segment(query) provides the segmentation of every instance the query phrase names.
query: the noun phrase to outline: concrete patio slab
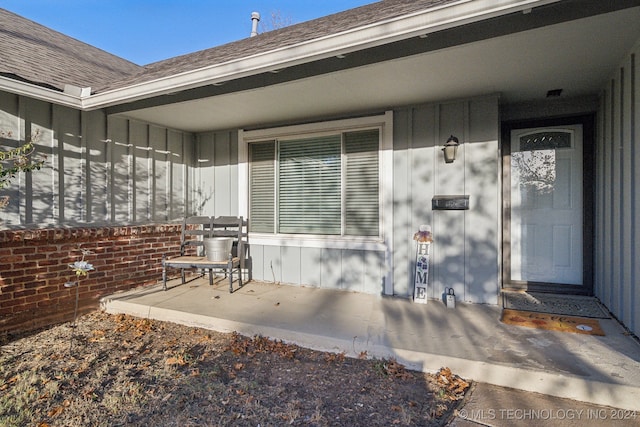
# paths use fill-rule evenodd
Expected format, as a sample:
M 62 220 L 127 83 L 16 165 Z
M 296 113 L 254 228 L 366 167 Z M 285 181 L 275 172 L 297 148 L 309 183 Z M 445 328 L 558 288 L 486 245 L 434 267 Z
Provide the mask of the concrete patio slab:
M 104 297 L 101 305 L 107 312 L 129 314 L 225 332 L 236 331 L 245 335 L 262 335 L 318 350 L 340 352 L 355 356 L 365 353 L 370 357 L 393 358 L 413 369 L 433 373 L 445 365 L 464 378 L 488 384 L 630 410 L 640 410 L 640 345 L 615 319 L 599 319 L 606 336 L 596 336 L 541 330 L 502 324 L 500 320 L 501 307 L 458 303 L 455 309 L 446 308 L 439 300 L 419 305 L 405 299 L 330 290 L 273 284 L 253 281 L 230 295 L 226 280 L 209 287 L 208 280 L 196 279 L 183 285 L 176 281 L 169 282 L 169 290 L 163 292 L 161 284 Z
M 471 391 L 463 403 L 463 407 L 457 412 L 455 417 L 447 425 L 451 427 L 476 427 L 480 426 L 503 427 L 528 427 L 534 425 L 565 427 L 599 427 L 606 425 L 617 427 L 637 427 L 640 423 L 640 411 L 627 410 L 586 403 L 542 394 L 495 386 L 484 383 L 475 383 Z

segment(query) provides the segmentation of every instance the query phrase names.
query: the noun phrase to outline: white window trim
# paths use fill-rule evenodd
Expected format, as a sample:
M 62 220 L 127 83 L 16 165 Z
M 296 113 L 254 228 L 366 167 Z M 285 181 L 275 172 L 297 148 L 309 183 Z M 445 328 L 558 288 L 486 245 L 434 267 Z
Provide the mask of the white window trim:
M 249 210 L 249 166 L 248 151 L 249 143 L 269 139 L 298 138 L 308 134 L 316 134 L 324 132 L 342 132 L 365 127 L 380 126 L 382 134 L 380 152 L 380 195 L 381 199 L 380 210 L 380 237 L 371 238 L 352 236 L 285 235 L 281 234 L 249 233 L 249 241 L 255 244 L 281 246 L 384 251 L 388 254 L 393 240 L 392 180 L 393 176 L 393 111 L 388 111 L 383 114 L 359 118 L 338 120 L 247 131 L 239 130 L 238 136 L 239 146 L 238 154 L 239 206 L 239 214 L 248 218 Z

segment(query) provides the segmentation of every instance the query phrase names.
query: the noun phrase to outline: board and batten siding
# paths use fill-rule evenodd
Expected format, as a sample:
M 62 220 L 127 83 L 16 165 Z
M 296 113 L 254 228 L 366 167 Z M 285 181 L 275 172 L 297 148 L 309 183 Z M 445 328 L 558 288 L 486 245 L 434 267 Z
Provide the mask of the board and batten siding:
M 0 130 L 11 133 L 11 137 L 5 138 L 0 142 L 4 148 L 15 147 L 37 132 L 36 152 L 47 157 L 43 168 L 30 174 L 19 174 L 3 192 L 10 197 L 10 204 L 0 212 L 0 227 L 25 226 L 40 228 L 59 225 L 110 224 L 123 225 L 137 223 L 161 222 L 180 219 L 188 212 L 195 212 L 194 199 L 190 196 L 189 187 L 193 181 L 195 154 L 192 134 L 138 122 L 115 116 L 108 117 L 100 110 L 84 112 L 0 91 Z
M 500 264 L 500 190 L 498 97 L 491 96 L 474 99 L 412 107 L 394 111 L 394 207 L 393 278 L 395 295 L 412 297 L 416 244 L 412 237 L 422 224 L 431 225 L 434 238 L 431 248 L 428 298 L 441 299 L 446 288 L 453 288 L 458 301 L 497 304 L 500 290 L 499 268 Z M 468 210 L 432 210 L 432 198 L 437 195 L 470 195 L 470 206 Z M 444 161 L 442 147 L 451 134 L 461 142 L 456 160 L 448 165 Z
M 640 198 L 637 191 L 640 186 L 640 73 L 638 69 L 640 56 L 640 41 L 621 64 L 603 91 L 599 115 L 599 135 L 596 150 L 596 208 L 595 279 L 594 292 L 601 302 L 636 335 L 640 334 L 640 264 L 637 260 L 640 253 Z
M 196 147 L 195 152 L 197 168 L 195 172 L 195 184 L 194 188 L 195 206 L 195 211 L 199 214 L 211 216 L 238 216 L 238 143 L 237 130 L 220 131 L 200 133 L 196 135 Z
M 251 274 L 254 279 L 272 282 L 302 285 L 312 287 L 350 291 L 374 294 L 381 294 L 384 274 L 384 254 L 376 251 L 330 248 L 322 248 L 291 246 L 257 245 L 250 243 Z
M 385 204 L 383 215 L 393 216 L 392 242 L 387 251 L 333 247 L 306 247 L 289 243 L 266 245 L 253 244 L 249 240 L 252 278 L 261 280 L 382 295 L 391 289 L 394 295 L 408 298 L 413 295 L 413 278 L 416 247 L 412 237 L 421 224 L 431 224 L 436 241 L 432 247 L 431 268 L 429 280 L 429 298 L 440 298 L 446 287 L 453 287 L 459 300 L 493 304 L 498 304 L 499 286 L 500 198 L 498 96 L 489 96 L 462 101 L 401 108 L 393 110 L 392 199 Z M 465 195 L 470 195 L 470 209 L 465 211 L 431 211 L 431 200 L 434 195 Z M 452 164 L 445 164 L 441 149 L 450 134 L 456 135 L 461 142 L 457 160 Z M 385 283 L 387 276 L 392 278 L 392 287 Z M 387 267 L 393 265 L 392 274 L 388 274 Z

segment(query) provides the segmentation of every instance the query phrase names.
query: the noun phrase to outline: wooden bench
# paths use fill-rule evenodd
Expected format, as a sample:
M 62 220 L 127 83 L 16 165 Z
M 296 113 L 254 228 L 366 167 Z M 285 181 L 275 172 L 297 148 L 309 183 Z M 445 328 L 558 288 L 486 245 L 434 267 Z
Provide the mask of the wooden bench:
M 168 258 L 163 254 L 162 265 L 163 289 L 167 290 L 167 268 L 181 269 L 182 284 L 185 283 L 185 269 L 209 270 L 209 283 L 213 286 L 213 271 L 224 271 L 225 275 L 229 280 L 229 293 L 233 292 L 233 277 L 235 272 L 238 277 L 239 287 L 243 286 L 242 279 L 242 274 L 245 267 L 245 257 L 247 233 L 247 222 L 241 217 L 220 216 L 222 217 L 194 216 L 183 219 L 181 234 L 180 256 Z M 224 237 L 233 239 L 232 250 L 226 255 L 225 259 L 211 260 L 207 257 L 204 239 Z

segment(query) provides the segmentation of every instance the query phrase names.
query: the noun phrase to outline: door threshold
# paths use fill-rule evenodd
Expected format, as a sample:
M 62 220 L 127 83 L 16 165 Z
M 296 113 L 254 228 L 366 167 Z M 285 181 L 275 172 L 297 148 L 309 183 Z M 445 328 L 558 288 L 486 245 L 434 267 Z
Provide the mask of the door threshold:
M 512 284 L 502 286 L 502 292 L 527 292 L 544 293 L 562 295 L 570 295 L 593 296 L 593 293 L 588 289 L 581 285 L 551 284 L 541 284 L 529 283 L 527 284 Z

